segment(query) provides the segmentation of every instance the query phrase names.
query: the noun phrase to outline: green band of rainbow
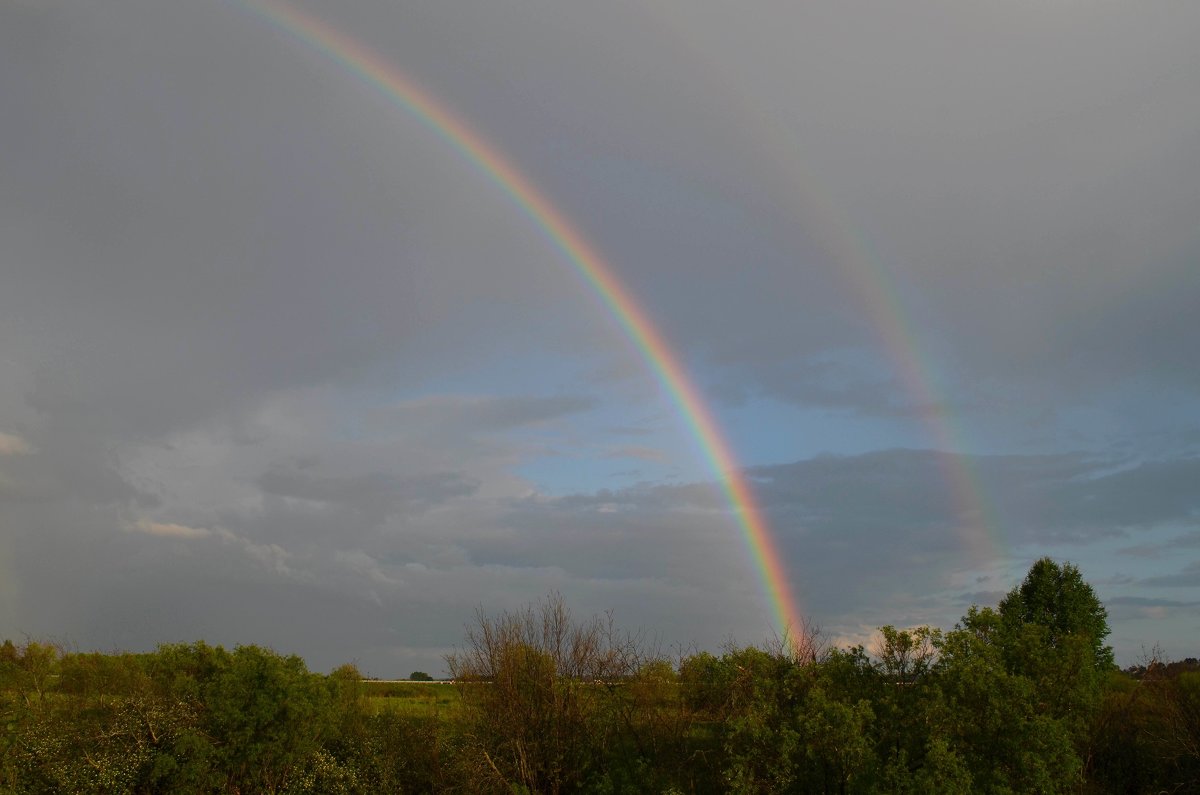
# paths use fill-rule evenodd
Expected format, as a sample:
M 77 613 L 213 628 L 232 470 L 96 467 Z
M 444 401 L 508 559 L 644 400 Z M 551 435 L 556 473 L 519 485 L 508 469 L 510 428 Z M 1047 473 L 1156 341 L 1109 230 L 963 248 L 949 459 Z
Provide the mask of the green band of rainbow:
M 240 0 L 238 4 L 320 52 L 358 78 L 371 85 L 413 115 L 488 176 L 563 253 L 612 314 L 678 408 L 717 477 L 739 524 L 781 633 L 799 632 L 804 625 L 776 543 L 750 486 L 699 391 L 688 376 L 679 357 L 606 262 L 575 227 L 509 159 L 429 93 L 372 50 L 309 13 L 275 0 Z

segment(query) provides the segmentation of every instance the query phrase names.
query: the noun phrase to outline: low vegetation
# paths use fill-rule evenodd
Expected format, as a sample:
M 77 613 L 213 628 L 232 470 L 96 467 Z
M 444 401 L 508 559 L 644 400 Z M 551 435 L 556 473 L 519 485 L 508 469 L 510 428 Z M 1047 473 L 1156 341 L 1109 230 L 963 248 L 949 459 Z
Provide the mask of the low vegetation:
M 1194 660 L 1168 664 L 1155 658 L 1121 673 L 1112 663 L 1105 610 L 1075 568 L 1045 559 L 996 607 L 973 607 L 954 629 L 882 627 L 876 648 L 825 648 L 814 631 L 780 642 L 665 658 L 603 617 L 575 621 L 557 595 L 515 613 L 479 614 L 461 650 L 447 660 L 454 682 L 368 681 L 349 665 L 322 676 L 308 671 L 300 659 L 250 645 L 229 650 L 201 643 L 163 646 L 147 654 L 70 653 L 37 642 L 0 644 L 0 793 L 364 793 L 391 792 L 534 793 L 855 793 L 1200 792 L 1200 668 Z

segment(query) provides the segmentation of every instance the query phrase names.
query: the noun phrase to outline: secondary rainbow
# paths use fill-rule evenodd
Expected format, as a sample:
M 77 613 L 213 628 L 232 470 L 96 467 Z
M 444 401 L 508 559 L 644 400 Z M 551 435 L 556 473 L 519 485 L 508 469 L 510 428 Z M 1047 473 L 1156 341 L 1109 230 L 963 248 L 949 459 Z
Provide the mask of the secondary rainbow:
M 863 316 L 873 328 L 874 335 L 901 388 L 913 404 L 913 413 L 928 429 L 958 534 L 974 564 L 988 569 L 1004 563 L 1003 524 L 978 472 L 970 465 L 972 446 L 963 426 L 950 411 L 936 358 L 917 332 L 916 313 L 905 297 L 885 258 L 876 250 L 866 229 L 852 223 L 849 209 L 835 205 L 836 192 L 825 186 L 803 156 L 807 147 L 794 128 L 778 123 L 772 108 L 753 100 L 754 92 L 742 91 L 727 81 L 720 67 L 713 68 L 710 52 L 685 28 L 686 17 L 666 12 L 664 8 L 650 3 L 644 7 L 679 46 L 695 79 L 708 86 L 714 101 L 729 104 L 729 116 L 739 120 L 739 129 L 756 138 L 759 146 L 771 155 L 776 192 L 771 193 L 775 209 L 796 208 L 788 216 L 802 221 L 805 232 L 818 243 L 861 304 Z
M 791 178 L 787 181 L 799 206 L 797 216 L 805 219 L 815 241 L 825 250 L 864 308 L 863 314 L 873 328 L 881 350 L 931 438 L 958 535 L 973 564 L 988 570 L 1004 561 L 1002 524 L 980 477 L 970 463 L 971 445 L 964 429 L 949 410 L 939 369 L 917 331 L 912 309 L 906 305 L 896 279 L 865 231 L 851 225 L 847 212 L 835 206 L 829 197 L 835 194 L 823 186 L 798 155 L 805 150 L 801 142 L 786 136 L 771 122 L 764 111 L 743 101 L 740 116 L 758 121 L 748 128 L 757 130 L 772 153 L 779 172 Z
M 802 632 L 803 620 L 774 538 L 751 487 L 701 395 L 668 342 L 599 253 L 579 231 L 505 155 L 426 90 L 374 51 L 310 13 L 274 0 L 237 0 L 237 4 L 316 50 L 378 90 L 412 114 L 487 175 L 555 245 L 600 298 L 675 403 L 718 478 L 738 522 L 781 632 Z

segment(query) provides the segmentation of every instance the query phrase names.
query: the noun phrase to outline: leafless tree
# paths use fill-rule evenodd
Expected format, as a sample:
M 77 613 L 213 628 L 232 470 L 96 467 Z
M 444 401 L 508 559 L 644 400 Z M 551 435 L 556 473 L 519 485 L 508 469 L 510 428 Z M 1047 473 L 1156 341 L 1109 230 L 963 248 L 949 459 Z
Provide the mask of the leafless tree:
M 447 657 L 447 665 L 460 691 L 473 743 L 483 762 L 480 768 L 505 787 L 516 784 L 537 792 L 557 793 L 577 787 L 620 729 L 620 711 L 615 708 L 616 690 L 637 671 L 643 660 L 638 637 L 618 634 L 610 614 L 575 622 L 560 593 L 553 593 L 535 605 L 491 617 L 480 608 L 473 624 L 467 628 L 466 647 Z

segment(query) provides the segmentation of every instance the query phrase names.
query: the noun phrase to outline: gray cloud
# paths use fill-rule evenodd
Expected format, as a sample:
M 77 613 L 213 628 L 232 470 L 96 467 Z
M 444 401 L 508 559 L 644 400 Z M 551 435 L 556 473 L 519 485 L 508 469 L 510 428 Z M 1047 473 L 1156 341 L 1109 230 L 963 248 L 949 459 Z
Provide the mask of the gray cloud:
M 1186 459 L 1128 464 L 1113 471 L 1117 462 L 1102 457 L 1074 454 L 1034 456 L 971 456 L 925 451 L 894 450 L 853 457 L 814 459 L 790 465 L 751 468 L 761 495 L 776 511 L 786 511 L 811 527 L 819 527 L 829 516 L 858 517 L 864 526 L 891 520 L 945 528 L 971 519 L 958 513 L 963 495 L 950 493 L 958 486 L 946 480 L 950 471 L 973 480 L 971 501 L 983 500 L 983 510 L 995 512 L 996 527 L 987 528 L 1014 542 L 1044 542 L 1096 539 L 1171 522 L 1191 522 L 1200 506 L 1191 486 L 1200 475 L 1200 460 Z
M 449 395 L 423 398 L 392 407 L 387 413 L 407 422 L 427 429 L 460 433 L 503 431 L 523 426 L 537 425 L 591 409 L 597 404 L 594 399 L 576 396 L 536 397 L 465 397 Z
M 380 472 L 348 477 L 319 477 L 300 472 L 289 472 L 274 470 L 265 473 L 257 479 L 257 484 L 264 494 L 295 498 L 301 500 L 347 506 L 384 516 L 396 510 L 421 511 L 452 498 L 468 495 L 478 489 L 479 483 L 456 473 L 432 473 L 424 476 L 402 479 Z
M 1106 605 L 1113 606 L 1154 607 L 1196 607 L 1200 602 L 1189 602 L 1157 598 L 1126 596 L 1118 596 L 1106 600 Z
M 1196 509 L 1192 459 L 1136 465 L 1114 471 L 1114 461 L 1085 455 L 1025 456 L 968 456 L 895 449 L 858 456 L 825 456 L 786 465 L 752 468 L 749 472 L 806 608 L 821 623 L 840 633 L 854 630 L 853 617 L 875 616 L 874 622 L 953 623 L 965 603 L 995 604 L 1007 590 L 952 591 L 955 572 L 966 572 L 979 563 L 979 547 L 1031 549 L 1033 557 L 1069 546 L 1079 552 L 1104 541 L 1191 519 Z M 504 521 L 511 531 L 498 536 L 463 541 L 474 561 L 509 564 L 559 560 L 579 577 L 654 576 L 682 560 L 694 577 L 721 577 L 732 563 L 734 529 L 720 493 L 707 485 L 646 485 L 634 488 L 515 503 Z M 994 510 L 990 525 L 981 527 L 950 492 L 946 471 L 971 472 Z M 1144 584 L 1194 584 L 1190 575 L 1143 580 Z M 1015 584 L 1023 570 L 1015 569 L 1001 578 L 1006 588 Z M 853 587 L 847 587 L 846 572 L 857 572 Z M 944 590 L 946 594 L 931 603 L 927 595 Z M 991 575 L 970 580 L 991 581 Z
M 1120 549 L 1117 553 L 1136 557 L 1154 558 L 1169 554 L 1177 550 L 1200 547 L 1200 530 L 1177 536 L 1161 543 L 1148 543 Z
M 1007 595 L 1007 591 L 971 591 L 959 595 L 959 604 L 963 605 L 996 606 Z
M 1200 586 L 1200 562 L 1193 562 L 1185 566 L 1175 574 L 1163 575 L 1148 577 L 1141 580 L 1139 584 L 1150 586 L 1181 587 L 1193 587 Z
M 612 608 L 711 647 L 732 633 L 753 642 L 771 630 L 745 544 L 667 396 L 602 300 L 523 210 L 438 134 L 315 50 L 230 3 L 50 0 L 0 4 L 0 191 L 0 633 L 64 634 L 100 648 L 194 637 L 274 643 L 321 661 L 434 670 L 476 605 L 511 606 L 559 587 L 585 610 Z M 658 327 L 745 462 L 807 611 L 848 639 L 880 623 L 952 623 L 967 600 L 1003 593 L 1035 554 L 1077 555 L 1114 608 L 1125 647 L 1190 610 L 1200 579 L 1174 560 L 1196 544 L 1200 390 L 1193 347 L 1200 334 L 1200 161 L 1195 157 L 1200 71 L 1193 40 L 1200 9 L 1174 4 L 815 3 L 754 8 L 705 1 L 647 6 L 468 1 L 427 7 L 359 0 L 319 10 L 323 19 L 400 67 L 505 154 L 585 236 Z M 947 473 L 966 476 L 986 500 L 973 505 Z M 933 439 L 956 439 L 959 452 L 921 450 Z M 613 475 L 612 457 L 637 459 L 637 470 Z M 1145 590 L 1180 588 L 1170 605 Z
M 1175 600 L 1128 596 L 1126 597 L 1113 597 L 1105 601 L 1110 622 L 1132 622 L 1144 620 L 1159 621 L 1180 616 L 1195 616 L 1200 602 L 1188 602 Z

